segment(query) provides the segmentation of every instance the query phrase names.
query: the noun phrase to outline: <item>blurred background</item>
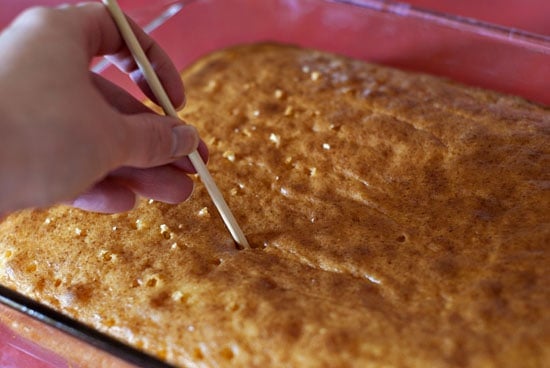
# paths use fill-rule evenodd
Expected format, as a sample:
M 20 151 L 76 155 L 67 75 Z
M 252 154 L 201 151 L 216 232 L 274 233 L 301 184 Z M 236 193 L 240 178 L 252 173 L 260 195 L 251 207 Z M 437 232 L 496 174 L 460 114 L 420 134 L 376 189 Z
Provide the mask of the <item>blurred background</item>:
M 410 0 L 401 2 L 429 10 L 474 18 L 479 20 L 550 36 L 550 0 Z M 17 14 L 26 8 L 35 5 L 57 5 L 65 3 L 78 3 L 83 1 L 81 0 L 0 0 L 0 29 L 5 27 Z M 174 2 L 165 0 L 119 0 L 119 4 L 126 10 L 144 8 L 153 4 Z

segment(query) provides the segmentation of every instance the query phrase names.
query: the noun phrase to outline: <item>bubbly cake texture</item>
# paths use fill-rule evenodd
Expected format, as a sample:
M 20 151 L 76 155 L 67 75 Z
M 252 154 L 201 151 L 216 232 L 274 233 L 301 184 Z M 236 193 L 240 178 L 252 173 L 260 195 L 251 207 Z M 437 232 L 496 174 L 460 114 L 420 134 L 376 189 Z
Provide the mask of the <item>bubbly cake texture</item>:
M 200 183 L 189 201 L 176 206 L 145 200 L 132 212 L 110 216 L 87 213 L 61 206 L 45 210 L 26 211 L 10 216 L 0 226 L 0 281 L 75 318 L 178 366 L 191 367 L 541 367 L 550 362 L 550 110 L 515 97 L 464 86 L 428 75 L 410 73 L 316 51 L 274 44 L 237 46 L 208 55 L 182 73 L 189 101 L 180 116 L 197 127 L 212 152 L 208 166 L 254 249 L 238 251 Z

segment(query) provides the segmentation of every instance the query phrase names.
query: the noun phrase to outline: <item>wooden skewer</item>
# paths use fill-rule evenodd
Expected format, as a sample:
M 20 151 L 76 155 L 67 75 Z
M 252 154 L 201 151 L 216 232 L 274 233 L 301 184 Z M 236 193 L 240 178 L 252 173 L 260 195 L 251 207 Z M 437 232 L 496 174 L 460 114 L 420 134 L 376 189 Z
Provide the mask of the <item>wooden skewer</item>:
M 102 0 L 109 10 L 137 64 L 158 101 L 167 115 L 174 117 L 179 119 L 178 115 L 151 64 L 144 52 L 116 0 Z M 188 156 L 207 190 L 235 242 L 243 248 L 250 248 L 249 244 L 244 234 L 214 181 L 199 153 L 195 150 Z

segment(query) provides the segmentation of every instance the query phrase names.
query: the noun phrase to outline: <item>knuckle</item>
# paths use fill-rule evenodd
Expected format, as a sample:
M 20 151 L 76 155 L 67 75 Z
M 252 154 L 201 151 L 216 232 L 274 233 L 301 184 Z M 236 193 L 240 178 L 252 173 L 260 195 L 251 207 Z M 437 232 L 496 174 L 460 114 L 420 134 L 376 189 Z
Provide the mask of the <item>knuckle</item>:
M 54 24 L 56 23 L 57 19 L 58 10 L 51 8 L 43 6 L 37 6 L 26 9 L 18 18 L 18 22 L 25 22 L 26 24 L 40 26 Z
M 169 125 L 151 121 L 149 132 L 147 139 L 147 146 L 145 150 L 145 158 L 146 162 L 157 164 L 163 163 L 168 160 L 171 150 L 171 134 L 168 126 Z

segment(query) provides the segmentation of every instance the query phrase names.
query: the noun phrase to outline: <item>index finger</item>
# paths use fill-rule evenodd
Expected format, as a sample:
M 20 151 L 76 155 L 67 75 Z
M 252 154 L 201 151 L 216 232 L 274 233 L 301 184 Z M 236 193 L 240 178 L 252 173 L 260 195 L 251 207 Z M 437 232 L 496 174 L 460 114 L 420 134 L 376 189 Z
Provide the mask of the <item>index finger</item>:
M 95 56 L 108 55 L 109 60 L 122 71 L 129 74 L 146 96 L 157 102 L 153 94 L 128 49 L 114 21 L 105 6 L 99 3 L 87 3 L 81 5 L 65 7 L 61 11 L 70 12 L 70 15 L 79 26 L 84 38 L 85 44 L 89 59 Z M 182 106 L 185 100 L 183 85 L 179 74 L 169 57 L 160 46 L 133 21 L 127 17 L 131 27 L 147 57 L 150 61 L 174 106 Z

